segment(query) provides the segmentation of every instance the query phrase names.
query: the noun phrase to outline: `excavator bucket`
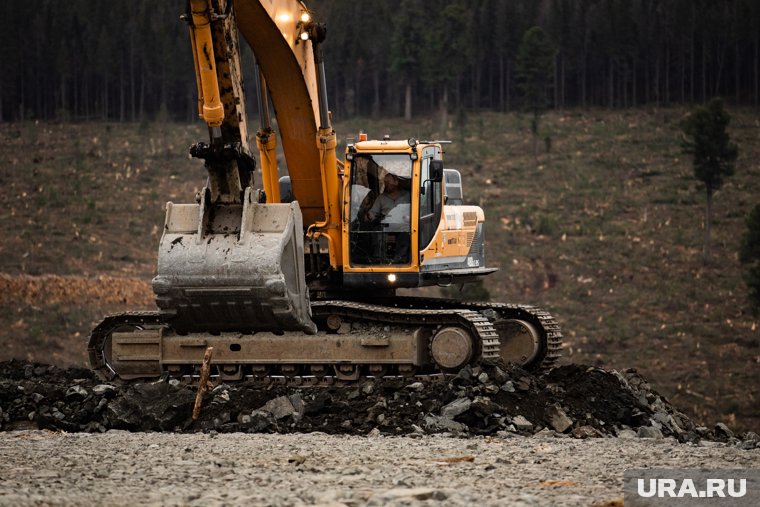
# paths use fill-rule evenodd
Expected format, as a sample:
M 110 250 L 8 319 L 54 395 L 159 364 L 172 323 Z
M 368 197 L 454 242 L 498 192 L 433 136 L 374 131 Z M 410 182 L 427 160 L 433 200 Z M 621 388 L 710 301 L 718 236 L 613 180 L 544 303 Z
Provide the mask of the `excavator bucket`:
M 260 204 L 254 201 L 249 187 L 242 204 L 212 204 L 205 189 L 200 204 L 167 204 L 165 227 L 159 248 L 157 275 L 152 282 L 157 304 L 173 328 L 180 333 L 237 331 L 242 332 L 268 331 L 276 333 L 287 331 L 301 331 L 312 334 L 317 330 L 311 319 L 310 304 L 305 279 L 302 217 L 298 203 L 282 204 Z

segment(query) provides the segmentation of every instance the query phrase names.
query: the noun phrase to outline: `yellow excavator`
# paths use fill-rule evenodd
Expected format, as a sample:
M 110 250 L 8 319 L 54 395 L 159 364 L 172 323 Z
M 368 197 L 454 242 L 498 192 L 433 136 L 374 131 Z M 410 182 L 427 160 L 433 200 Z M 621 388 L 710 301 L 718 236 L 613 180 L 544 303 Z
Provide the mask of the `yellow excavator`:
M 484 252 L 484 214 L 481 208 L 462 204 L 461 175 L 442 165 L 443 142 L 426 140 L 368 140 L 365 135 L 348 142 L 341 162 L 328 106 L 322 47 L 327 29 L 300 0 L 189 0 L 183 19 L 188 23 L 197 83 L 199 116 L 208 126 L 209 140 L 191 146 L 191 155 L 204 160 L 209 179 L 192 204 L 167 203 L 165 224 L 159 246 L 157 274 L 152 283 L 158 310 L 109 316 L 92 331 L 88 347 L 90 365 L 106 379 L 132 380 L 166 375 L 192 379 L 197 375 L 207 347 L 214 347 L 212 372 L 223 381 L 276 378 L 306 383 L 350 381 L 365 377 L 426 375 L 452 371 L 487 360 L 504 360 L 533 370 L 552 366 L 561 354 L 561 331 L 550 314 L 533 306 L 396 295 L 397 289 L 473 282 L 497 270 L 486 267 Z M 252 181 L 256 163 L 248 141 L 238 33 L 250 46 L 255 54 L 260 125 L 255 137 L 261 166 L 261 189 Z M 281 178 L 276 155 L 278 136 L 289 174 Z M 279 136 L 274 132 L 270 104 L 275 112 Z

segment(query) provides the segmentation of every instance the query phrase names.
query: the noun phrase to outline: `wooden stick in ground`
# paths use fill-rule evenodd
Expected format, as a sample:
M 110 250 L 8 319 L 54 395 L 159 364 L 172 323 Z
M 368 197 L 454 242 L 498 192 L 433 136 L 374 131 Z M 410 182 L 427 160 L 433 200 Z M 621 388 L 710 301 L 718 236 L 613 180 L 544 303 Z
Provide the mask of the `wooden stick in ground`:
M 195 402 L 193 412 L 192 419 L 195 420 L 199 418 L 202 400 L 208 386 L 210 371 L 210 365 L 213 352 L 213 347 L 208 347 L 205 352 L 200 374 L 200 378 Z

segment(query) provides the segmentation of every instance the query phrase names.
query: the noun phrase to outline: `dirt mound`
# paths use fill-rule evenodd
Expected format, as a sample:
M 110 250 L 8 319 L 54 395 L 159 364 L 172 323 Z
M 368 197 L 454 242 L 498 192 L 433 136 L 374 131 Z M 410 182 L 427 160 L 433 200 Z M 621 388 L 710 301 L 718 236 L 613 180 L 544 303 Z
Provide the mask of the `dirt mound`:
M 529 435 L 541 432 L 572 435 L 578 438 L 610 436 L 656 438 L 672 436 L 683 442 L 710 439 L 728 441 L 753 449 L 760 438 L 749 432 L 742 441 L 721 423 L 712 430 L 698 426 L 655 391 L 633 370 L 619 372 L 578 365 L 561 366 L 539 376 L 514 367 L 493 364 L 475 368 L 468 367 L 445 379 L 369 379 L 347 386 L 305 388 L 252 381 L 218 385 L 205 395 L 200 419 L 194 422 L 191 417 L 196 389 L 171 379 L 121 386 L 101 382 L 87 369 L 66 369 L 14 360 L 0 363 L 0 423 L 5 430 L 31 427 L 75 431 L 105 431 L 112 428 L 135 431 L 314 432 L 349 434 L 418 434 L 447 432 L 462 435 Z
M 79 304 L 104 304 L 127 303 L 137 306 L 153 305 L 153 295 L 150 284 L 142 280 L 130 278 L 119 278 L 102 275 L 94 278 L 75 276 L 61 276 L 55 275 L 33 276 L 0 274 L 0 305 L 53 305 L 75 301 Z

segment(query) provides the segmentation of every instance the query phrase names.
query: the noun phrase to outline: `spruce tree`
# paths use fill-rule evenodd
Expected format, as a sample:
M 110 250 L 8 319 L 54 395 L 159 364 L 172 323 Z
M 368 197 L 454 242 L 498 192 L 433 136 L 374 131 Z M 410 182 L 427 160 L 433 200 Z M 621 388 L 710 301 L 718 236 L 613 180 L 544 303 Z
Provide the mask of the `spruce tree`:
M 531 130 L 534 137 L 534 154 L 537 154 L 539 125 L 540 118 L 548 105 L 549 92 L 552 86 L 554 76 L 556 49 L 550 38 L 542 28 L 535 26 L 526 31 L 520 44 L 518 52 L 517 67 L 518 86 L 523 98 L 523 106 L 532 113 Z
M 703 256 L 705 263 L 709 257 L 713 198 L 714 194 L 722 185 L 727 178 L 734 174 L 735 163 L 738 153 L 738 146 L 732 142 L 726 129 L 730 121 L 730 115 L 724 110 L 722 99 L 713 97 L 706 105 L 696 107 L 682 123 L 683 134 L 682 145 L 684 152 L 693 155 L 694 176 L 705 186 L 706 197 L 705 218 L 705 232 L 703 248 Z

